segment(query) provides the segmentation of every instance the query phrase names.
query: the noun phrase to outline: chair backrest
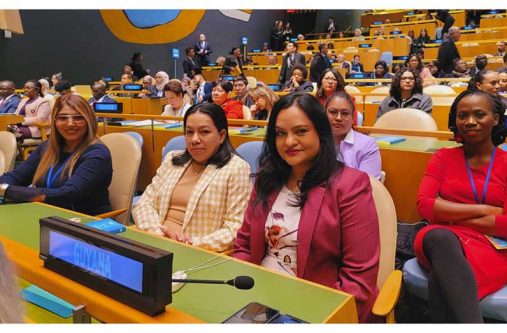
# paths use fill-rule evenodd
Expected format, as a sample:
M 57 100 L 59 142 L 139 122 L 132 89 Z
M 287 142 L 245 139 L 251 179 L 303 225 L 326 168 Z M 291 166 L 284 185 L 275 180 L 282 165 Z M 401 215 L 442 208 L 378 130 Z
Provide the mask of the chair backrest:
M 258 159 L 262 151 L 263 143 L 262 141 L 250 141 L 242 144 L 236 148 L 236 152 L 246 161 L 250 164 L 251 173 L 256 173 L 258 169 L 259 163 Z
M 186 149 L 186 145 L 184 136 L 180 135 L 172 138 L 167 142 L 162 151 L 162 162 L 164 159 L 168 152 L 175 150 L 182 150 Z
M 4 174 L 6 170 L 5 169 L 5 158 L 4 154 L 0 149 L 0 175 L 3 175 Z
M 108 148 L 111 154 L 113 171 L 112 181 L 109 187 L 109 197 L 113 210 L 127 208 L 127 212 L 120 215 L 115 219 L 122 223 L 127 224 L 130 216 L 130 209 L 133 195 L 135 190 L 138 172 L 141 160 L 142 154 L 141 148 L 138 142 L 132 137 L 124 133 L 111 133 L 105 135 L 100 138 Z
M 395 207 L 391 196 L 389 192 L 382 183 L 372 176 L 369 176 L 372 189 L 372 195 L 374 200 L 379 222 L 380 242 L 380 248 L 379 271 L 377 279 L 377 286 L 381 287 L 389 275 L 394 270 L 395 264 L 396 243 L 397 233 L 397 220 Z
M 409 108 L 403 108 L 401 109 L 396 109 L 388 112 L 383 115 L 374 123 L 373 127 L 378 128 L 406 129 L 409 130 L 437 131 L 437 124 L 431 116 L 425 112 L 417 109 Z
M 15 135 L 13 133 L 6 131 L 0 131 L 0 149 L 4 156 L 4 172 L 12 171 L 14 168 L 14 164 L 17 151 L 17 144 Z
M 134 138 L 141 148 L 142 148 L 144 141 L 144 139 L 140 133 L 136 132 L 126 131 L 128 132 L 122 132 Z
M 383 51 L 380 57 L 380 61 L 381 60 L 385 61 L 388 66 L 390 66 L 392 65 L 393 57 L 393 53 L 390 51 L 385 51 L 384 53 Z
M 248 106 L 244 105 L 242 106 L 243 112 L 243 119 L 246 120 L 250 120 L 252 119 L 251 112 L 250 108 Z
M 431 85 L 424 88 L 423 89 L 423 93 L 430 95 L 447 94 L 456 94 L 455 90 L 452 88 L 448 86 L 444 85 Z
M 375 88 L 370 91 L 370 94 L 389 94 L 390 88 L 389 86 L 383 86 Z
M 344 88 L 347 93 L 361 93 L 361 92 L 357 87 L 350 85 L 346 85 Z

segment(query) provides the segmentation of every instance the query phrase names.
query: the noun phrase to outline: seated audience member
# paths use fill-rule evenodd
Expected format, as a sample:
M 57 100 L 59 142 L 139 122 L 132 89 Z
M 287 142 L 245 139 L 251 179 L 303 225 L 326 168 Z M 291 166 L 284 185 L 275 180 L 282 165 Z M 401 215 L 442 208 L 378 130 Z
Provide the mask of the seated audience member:
M 4 190 L 6 199 L 17 202 L 42 202 L 90 215 L 95 215 L 111 211 L 108 189 L 112 176 L 112 163 L 110 153 L 106 146 L 97 138 L 97 123 L 94 112 L 88 103 L 81 96 L 69 94 L 57 98 L 51 114 L 51 133 L 48 140 L 44 142 L 20 165 L 13 171 L 0 176 L 0 188 Z M 6 184 L 10 185 L 5 189 Z
M 327 68 L 321 75 L 317 82 L 317 89 L 316 96 L 322 106 L 324 106 L 328 97 L 334 93 L 340 91 L 345 91 L 345 82 L 343 78 L 339 72 L 334 68 Z
M 496 94 L 498 93 L 499 86 L 499 73 L 492 70 L 484 69 L 486 70 L 479 71 L 469 82 L 468 86 L 468 90 L 473 90 L 475 89 L 484 91 L 489 93 Z
M 276 56 L 272 54 L 267 56 L 267 65 L 269 66 L 273 66 L 278 65 L 278 60 Z
M 422 92 L 422 86 L 420 77 L 418 74 L 417 70 L 411 68 L 405 67 L 396 74 L 390 89 L 389 95 L 380 104 L 377 114 L 377 119 L 386 113 L 392 110 L 402 108 L 413 108 L 421 110 L 429 114 L 432 112 L 432 102 L 431 97 Z
M 247 88 L 248 90 L 248 81 L 245 77 L 241 76 L 238 76 L 234 78 L 233 83 L 233 88 L 235 95 L 232 100 L 240 101 L 241 103 L 249 108 L 255 103 L 248 93 Z
M 42 96 L 42 85 L 36 80 L 28 80 L 23 87 L 25 97 L 19 103 L 15 113 L 24 117 L 23 123 L 9 126 L 9 130 L 13 132 L 19 140 L 30 138 L 41 138 L 41 133 L 38 127 L 34 125 L 34 123 L 41 122 L 47 122 L 49 119 L 51 110 L 49 101 Z
M 17 281 L 14 276 L 14 270 L 1 243 L 0 244 L 0 324 L 15 323 L 24 323 L 24 310 L 21 301 L 19 286 Z
M 383 60 L 378 60 L 375 64 L 374 66 L 375 70 L 373 74 L 373 78 L 376 79 L 391 79 L 391 81 L 394 77 L 393 73 L 389 73 L 387 63 Z M 380 82 L 375 85 L 378 85 L 387 86 L 391 84 L 391 82 Z
M 0 82 L 0 114 L 10 114 L 15 112 L 21 100 L 21 98 L 15 92 L 15 84 L 11 81 L 6 80 Z
M 440 65 L 438 61 L 439 60 L 432 60 L 431 62 L 430 60 L 426 66 L 426 68 L 428 68 L 431 74 L 434 78 L 440 78 L 444 76 L 444 75 L 440 70 Z
M 506 53 L 503 57 L 504 66 L 500 68 L 496 69 L 498 70 L 496 71 L 500 73 L 505 72 L 503 73 L 507 72 L 507 55 Z
M 350 95 L 345 92 L 336 92 L 327 99 L 325 107 L 326 111 L 331 127 L 337 153 L 337 159 L 349 167 L 361 170 L 379 179 L 381 175 L 381 158 L 379 148 L 374 138 L 355 131 L 354 127 L 357 123 L 357 114 L 354 103 Z
M 241 223 L 251 189 L 250 170 L 249 165 L 234 152 L 229 139 L 227 119 L 221 107 L 212 103 L 203 103 L 192 107 L 184 115 L 184 130 L 186 150 L 169 152 L 151 183 L 133 209 L 133 216 L 138 228 L 179 241 L 215 251 L 223 251 L 231 248 Z
M 106 86 L 103 84 L 97 82 L 91 85 L 92 96 L 88 101 L 89 104 L 93 107 L 95 103 L 115 103 L 117 102 L 106 94 Z
M 132 84 L 132 75 L 127 73 L 123 73 L 120 80 L 120 85 L 117 86 L 112 89 L 112 91 L 124 90 L 124 86 L 128 84 Z M 137 94 L 121 93 L 117 93 L 119 94 L 114 94 L 118 97 L 130 97 L 137 96 Z
M 154 78 L 149 75 L 145 75 L 142 79 L 141 81 L 142 85 L 142 92 L 137 95 L 138 98 L 150 98 L 152 94 L 152 92 L 155 88 L 154 87 L 156 82 L 155 82 Z
M 429 306 L 432 321 L 440 323 L 482 323 L 483 319 L 479 305 L 479 301 L 488 295 L 495 292 L 507 284 L 507 253 L 496 249 L 485 237 L 487 235 L 507 238 L 507 216 L 505 212 L 507 180 L 505 173 L 507 166 L 507 153 L 496 147 L 505 141 L 504 114 L 505 108 L 497 96 L 478 90 L 463 91 L 454 101 L 450 109 L 449 124 L 456 137 L 463 145 L 459 147 L 439 150 L 434 154 L 429 162 L 420 185 L 417 200 L 418 214 L 429 221 L 431 225 L 422 229 L 417 235 L 414 244 L 415 252 L 419 263 L 430 271 L 428 282 Z
M 288 92 L 304 91 L 309 92 L 313 92 L 314 88 L 312 82 L 305 80 L 308 76 L 308 72 L 306 66 L 298 63 L 294 65 L 291 69 L 290 75 L 290 79 L 284 83 L 283 91 Z
M 155 86 L 151 86 L 151 93 L 150 97 L 153 98 L 157 98 L 164 97 L 164 89 L 165 85 L 169 82 L 169 76 L 166 72 L 162 71 L 160 71 L 156 73 L 155 78 Z
M 49 80 L 42 78 L 38 80 L 42 87 L 42 94 L 44 98 L 51 102 L 52 102 L 55 96 L 55 95 L 49 92 L 50 88 Z
M 348 61 L 345 61 L 345 56 L 343 53 L 339 53 L 336 58 L 336 66 L 333 67 L 344 68 L 346 69 L 346 74 L 349 74 L 351 65 L 350 64 Z
M 72 90 L 72 86 L 70 82 L 66 80 L 60 80 L 54 87 L 54 89 L 59 97 L 60 96 L 67 94 L 73 94 Z
M 211 98 L 213 103 L 219 105 L 224 111 L 228 119 L 243 119 L 243 110 L 241 101 L 232 100 L 229 96 L 233 88 L 233 84 L 229 81 L 223 80 L 217 80 L 212 83 L 212 89 Z
M 218 56 L 215 62 L 215 66 L 223 67 L 222 66 L 224 65 L 226 58 L 227 57 L 222 56 Z
M 165 91 L 165 97 L 168 103 L 164 108 L 162 115 L 165 116 L 179 116 L 183 117 L 188 109 L 192 106 L 183 100 L 184 92 L 181 83 L 175 80 L 170 80 L 166 85 L 164 89 Z
M 182 77 L 181 82 L 182 88 L 184 92 L 184 97 L 183 95 L 184 102 L 191 104 L 189 105 L 194 105 L 195 99 L 195 93 L 194 93 L 197 89 L 194 80 L 188 77 Z
M 477 73 L 482 70 L 485 69 L 488 63 L 488 59 L 486 55 L 484 54 L 480 54 L 482 55 L 477 55 L 475 58 L 475 65 L 470 71 L 470 76 L 472 76 L 472 77 Z M 466 67 L 466 62 L 465 65 Z
M 497 51 L 494 55 L 494 56 L 498 56 L 502 57 L 505 56 L 506 52 L 506 46 L 507 42 L 505 41 L 501 41 L 497 43 Z
M 420 79 L 423 87 L 436 84 L 435 78 L 432 75 L 429 69 L 425 67 L 419 54 L 412 54 L 406 59 L 405 64 L 405 66 L 411 68 L 415 70 L 419 73 Z
M 421 49 L 423 49 L 424 45 L 430 43 L 430 37 L 428 34 L 427 30 L 424 28 L 423 27 L 420 31 L 419 37 L 417 39 L 417 44 L 421 46 Z
M 358 55 L 354 55 L 353 60 L 350 71 L 350 73 L 360 73 L 364 72 L 363 64 L 360 63 L 360 56 Z
M 355 298 L 359 321 L 367 322 L 373 319 L 371 309 L 378 292 L 376 282 L 379 265 L 380 246 L 378 220 L 369 179 L 366 173 L 347 167 L 337 159 L 331 129 L 323 107 L 311 94 L 298 92 L 283 97 L 275 104 L 268 124 L 264 146 L 260 159 L 259 171 L 255 176 L 255 184 L 234 247 L 234 257 L 286 275 L 298 277 L 352 294 Z
M 331 63 L 328 57 L 328 49 L 326 44 L 322 43 L 323 44 L 319 44 L 319 53 L 315 54 L 310 62 L 310 82 L 317 82 L 318 79 L 325 70 L 332 67 Z
M 506 94 L 507 92 L 507 73 L 505 72 L 501 72 L 503 73 L 499 73 L 498 78 L 499 76 L 499 86 L 498 93 L 501 94 Z
M 470 69 L 468 69 L 465 61 L 459 58 L 457 58 L 453 60 L 453 62 L 454 68 L 452 72 L 452 77 L 457 78 L 469 78 L 471 77 L 471 73 Z
M 206 82 L 202 74 L 196 74 L 194 77 L 194 81 L 197 86 L 195 97 L 196 99 L 195 104 L 199 104 L 205 102 L 211 102 L 212 86 L 210 82 Z
M 122 74 L 129 74 L 133 80 L 133 71 L 132 67 L 128 64 L 127 64 L 125 65 L 124 65 L 123 69 Z
M 222 73 L 227 75 L 231 74 L 236 76 L 242 74 L 242 70 L 243 62 L 242 58 L 241 49 L 238 47 L 233 47 L 230 53 L 229 52 L 230 55 L 225 58 L 225 61 L 223 65 L 222 72 Z
M 53 74 L 51 77 L 51 83 L 54 90 L 55 85 L 59 82 L 64 79 L 64 76 L 62 72 L 60 72 Z
M 366 37 L 362 36 L 362 32 L 361 29 L 358 28 L 354 30 L 354 38 L 353 36 L 352 41 L 364 41 Z
M 265 86 L 258 86 L 250 90 L 249 94 L 252 98 L 254 100 L 254 104 L 251 108 L 252 118 L 256 120 L 268 120 L 274 105 L 279 99 L 279 98 L 269 87 Z

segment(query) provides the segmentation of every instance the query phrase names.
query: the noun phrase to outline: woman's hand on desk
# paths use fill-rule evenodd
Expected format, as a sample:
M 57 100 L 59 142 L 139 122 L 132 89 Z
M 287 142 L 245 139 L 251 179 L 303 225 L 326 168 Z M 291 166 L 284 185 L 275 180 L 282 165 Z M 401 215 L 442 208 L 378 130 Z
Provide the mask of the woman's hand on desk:
M 162 225 L 161 227 L 160 225 L 160 230 L 163 232 L 164 236 L 177 241 L 188 244 L 192 244 L 193 243 L 191 237 L 186 234 L 180 232 L 176 232 L 171 230 L 167 227 Z

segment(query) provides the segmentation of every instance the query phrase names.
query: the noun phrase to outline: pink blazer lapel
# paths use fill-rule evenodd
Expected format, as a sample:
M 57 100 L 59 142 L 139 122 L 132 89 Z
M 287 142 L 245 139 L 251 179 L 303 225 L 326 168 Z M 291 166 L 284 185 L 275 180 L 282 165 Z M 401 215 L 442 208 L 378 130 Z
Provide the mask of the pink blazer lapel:
M 298 230 L 297 260 L 297 277 L 303 277 L 309 253 L 315 226 L 325 192 L 325 187 L 319 186 L 309 191 L 308 197 L 301 214 Z

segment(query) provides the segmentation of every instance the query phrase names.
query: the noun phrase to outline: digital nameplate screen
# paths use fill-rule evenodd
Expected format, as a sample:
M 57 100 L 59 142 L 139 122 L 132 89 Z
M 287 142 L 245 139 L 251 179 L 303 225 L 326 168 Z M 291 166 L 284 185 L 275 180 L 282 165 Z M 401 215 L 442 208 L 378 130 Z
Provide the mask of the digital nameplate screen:
M 110 234 L 83 224 L 56 217 L 40 218 L 40 257 L 44 262 L 44 267 L 85 286 L 132 307 L 151 316 L 157 315 L 165 311 L 165 306 L 172 302 L 171 289 L 171 282 L 173 253 L 160 249 L 114 234 Z
M 105 249 L 100 248 L 71 237 L 62 234 L 55 231 L 49 231 L 49 254 L 92 273 L 120 284 L 131 289 L 142 292 L 143 272 L 143 267 L 142 263 L 120 255 Z
M 124 90 L 139 91 L 143 90 L 142 89 L 142 85 L 136 84 L 125 84 L 123 87 Z
M 118 109 L 119 104 L 117 103 L 95 103 L 94 106 L 95 110 L 98 111 L 117 111 Z

